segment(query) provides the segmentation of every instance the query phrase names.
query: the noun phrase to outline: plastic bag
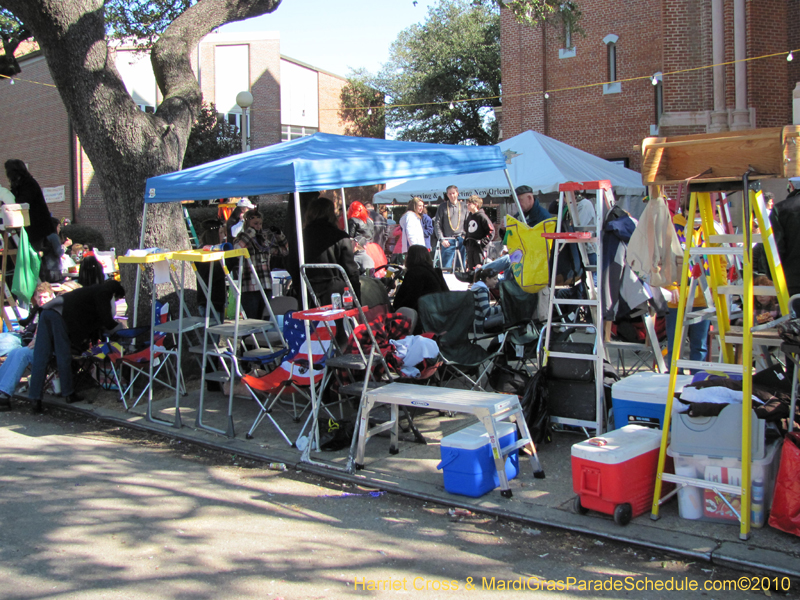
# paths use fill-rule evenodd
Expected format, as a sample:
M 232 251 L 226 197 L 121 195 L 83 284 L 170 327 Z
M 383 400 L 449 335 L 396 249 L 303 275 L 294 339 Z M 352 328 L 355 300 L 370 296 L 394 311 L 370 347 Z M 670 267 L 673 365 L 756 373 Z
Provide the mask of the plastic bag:
M 517 282 L 522 289 L 529 293 L 535 293 L 550 285 L 550 271 L 549 267 L 550 245 L 546 239 L 541 236 L 543 232 L 554 232 L 556 227 L 556 218 L 551 218 L 541 222 L 534 227 L 529 227 L 525 223 L 507 215 L 505 243 L 508 248 L 512 262 L 511 269 Z
M 779 469 L 775 485 L 771 510 L 768 523 L 772 527 L 800 537 L 800 446 L 800 432 L 794 431 L 787 434 L 784 441 Z

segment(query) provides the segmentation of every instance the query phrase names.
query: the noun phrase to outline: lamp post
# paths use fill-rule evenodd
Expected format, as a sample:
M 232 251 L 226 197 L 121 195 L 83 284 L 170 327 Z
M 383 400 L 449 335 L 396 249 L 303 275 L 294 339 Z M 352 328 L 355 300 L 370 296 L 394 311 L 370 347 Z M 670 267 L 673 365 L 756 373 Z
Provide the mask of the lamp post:
M 242 143 L 242 151 L 243 153 L 247 151 L 247 133 L 248 129 L 247 124 L 247 109 L 253 104 L 254 100 L 253 95 L 248 91 L 242 91 L 236 95 L 236 103 L 242 110 L 242 121 L 241 125 Z

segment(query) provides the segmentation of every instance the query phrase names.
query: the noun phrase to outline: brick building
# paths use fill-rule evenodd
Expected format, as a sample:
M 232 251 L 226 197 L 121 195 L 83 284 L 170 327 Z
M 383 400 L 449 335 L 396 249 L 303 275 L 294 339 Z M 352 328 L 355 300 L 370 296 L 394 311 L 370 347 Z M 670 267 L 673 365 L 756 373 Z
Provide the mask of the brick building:
M 800 52 L 792 63 L 786 60 L 787 51 L 800 48 L 800 33 L 795 25 L 800 17 L 800 0 L 581 0 L 583 37 L 556 26 L 532 28 L 518 24 L 507 10 L 501 13 L 501 34 L 503 95 L 502 136 L 504 140 L 530 128 L 606 159 L 618 160 L 636 171 L 641 169 L 641 139 L 653 135 L 669 136 L 787 125 L 792 122 L 792 92 L 800 76 Z M 745 58 L 751 59 L 779 52 L 776 56 L 710 68 L 714 65 Z
M 247 120 L 250 148 L 258 148 L 321 131 L 342 134 L 345 128 L 338 115 L 340 91 L 347 79 L 281 55 L 279 34 L 275 33 L 214 33 L 208 35 L 199 45 L 193 57 L 193 64 L 206 102 L 213 102 L 232 124 L 241 125 L 241 111 L 235 99 L 238 92 L 250 90 L 254 98 Z M 96 228 L 110 239 L 110 227 L 100 187 L 93 179 L 93 169 L 70 125 L 65 108 L 55 88 L 43 55 L 34 49 L 18 59 L 22 70 L 15 83 L 0 82 L 0 106 L 4 112 L 0 124 L 0 146 L 3 150 L 3 161 L 9 157 L 22 159 L 45 191 L 52 215 Z M 152 112 L 161 100 L 147 53 L 137 52 L 133 48 L 119 47 L 116 51 L 116 65 L 131 95 L 143 111 Z

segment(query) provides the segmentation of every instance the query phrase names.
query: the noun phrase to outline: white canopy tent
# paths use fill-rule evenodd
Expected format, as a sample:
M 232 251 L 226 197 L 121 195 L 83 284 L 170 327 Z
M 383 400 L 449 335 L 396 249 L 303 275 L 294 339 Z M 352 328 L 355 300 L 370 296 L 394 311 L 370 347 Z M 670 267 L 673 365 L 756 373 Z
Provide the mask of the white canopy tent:
M 617 200 L 634 215 L 640 214 L 644 204 L 635 202 L 631 207 L 631 200 L 647 193 L 639 173 L 593 155 L 537 132 L 529 130 L 497 144 L 505 156 L 508 173 L 515 185 L 530 185 L 536 194 L 557 193 L 559 184 L 572 181 L 610 180 Z M 474 193 L 482 197 L 511 197 L 508 180 L 503 171 L 489 171 L 455 176 L 438 176 L 431 178 L 411 180 L 385 190 L 374 195 L 374 202 L 404 204 L 417 195 L 425 201 L 433 201 L 443 196 L 448 185 L 458 185 L 460 199 L 466 199 Z

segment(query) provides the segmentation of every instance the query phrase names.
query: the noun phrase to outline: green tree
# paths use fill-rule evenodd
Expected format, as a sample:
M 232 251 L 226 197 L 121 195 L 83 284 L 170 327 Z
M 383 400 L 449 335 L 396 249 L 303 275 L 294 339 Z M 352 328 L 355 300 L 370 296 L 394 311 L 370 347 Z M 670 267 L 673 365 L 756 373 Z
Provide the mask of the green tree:
M 186 152 L 183 161 L 183 169 L 209 162 L 235 154 L 241 151 L 241 134 L 240 130 L 218 115 L 214 104 L 208 105 L 204 103 L 199 116 L 192 129 L 188 139 Z
M 94 169 L 110 218 L 114 247 L 122 249 L 138 247 L 146 178 L 181 169 L 191 128 L 202 111 L 202 98 L 199 85 L 191 65 L 191 57 L 201 39 L 219 26 L 274 12 L 282 0 L 0 0 L 0 7 L 8 23 L 32 34 L 40 47 L 71 123 Z M 141 112 L 129 94 L 113 60 L 112 37 L 146 37 L 154 72 L 162 100 L 154 113 Z M 177 203 L 151 204 L 143 242 L 148 247 L 189 248 L 189 241 Z M 542 6 L 552 4 L 552 0 L 503 0 L 513 4 L 528 4 L 532 14 L 540 14 Z M 132 269 L 125 272 L 128 290 L 134 287 Z M 144 288 L 138 291 L 146 298 L 150 291 Z
M 373 82 L 374 86 L 382 90 L 390 100 L 386 115 L 387 125 L 395 130 L 400 140 L 457 144 L 461 143 L 485 145 L 497 142 L 497 129 L 492 108 L 500 105 L 500 34 L 499 13 L 496 7 L 483 3 L 476 4 L 469 0 L 442 0 L 438 5 L 430 8 L 425 23 L 412 26 L 402 32 L 391 46 L 390 58 Z
M 0 75 L 7 77 L 12 77 L 21 72 L 19 65 L 14 55 L 15 52 L 21 42 L 31 37 L 31 32 L 26 28 L 8 11 L 0 8 L 0 40 L 2 40 L 2 45 L 3 53 L 0 57 Z
M 371 76 L 365 69 L 357 69 L 352 71 L 348 79 L 348 83 L 341 89 L 340 100 L 342 108 L 339 112 L 339 116 L 345 127 L 345 134 L 354 136 L 378 138 L 385 138 L 385 128 L 384 93 L 370 85 Z

